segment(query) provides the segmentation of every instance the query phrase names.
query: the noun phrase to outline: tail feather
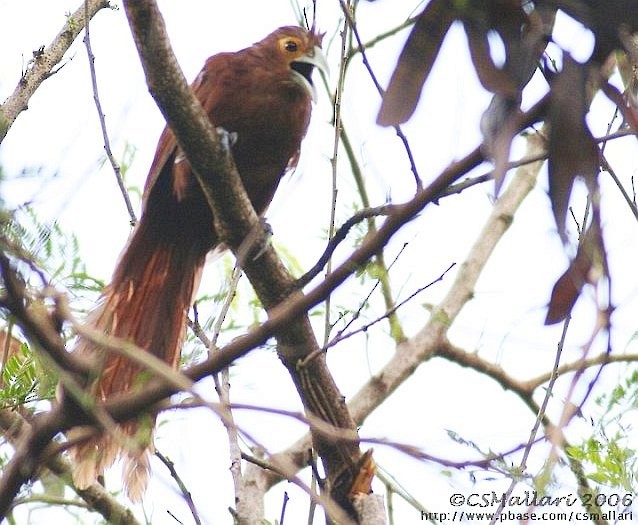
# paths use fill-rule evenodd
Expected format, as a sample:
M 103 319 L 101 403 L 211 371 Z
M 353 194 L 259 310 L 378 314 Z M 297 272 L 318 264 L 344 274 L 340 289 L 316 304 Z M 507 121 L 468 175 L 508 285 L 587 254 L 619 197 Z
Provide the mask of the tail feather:
M 146 448 L 139 454 L 133 454 L 129 453 L 123 456 L 123 472 L 124 488 L 130 500 L 134 502 L 140 502 L 146 490 L 148 483 L 150 471 L 150 466 L 151 448 Z
M 196 239 L 189 238 L 188 229 L 180 236 L 169 236 L 170 243 L 143 219 L 132 237 L 119 262 L 112 282 L 105 292 L 101 304 L 86 320 L 92 327 L 102 332 L 134 343 L 175 368 L 179 362 L 181 345 L 185 334 L 185 322 L 208 248 Z M 152 446 L 152 430 L 156 419 L 154 415 L 120 425 L 121 435 L 119 439 L 107 434 L 89 440 L 74 447 L 70 451 L 75 463 L 74 480 L 78 488 L 86 488 L 120 456 L 123 460 L 123 480 L 129 499 L 139 502 L 145 490 L 150 469 L 150 457 Z M 92 358 L 100 369 L 100 374 L 90 389 L 98 400 L 106 400 L 114 395 L 139 388 L 149 377 L 143 367 L 114 351 L 101 348 L 86 339 L 79 339 L 75 351 Z M 130 446 L 122 447 L 122 434 Z M 73 438 L 73 430 L 68 437 Z

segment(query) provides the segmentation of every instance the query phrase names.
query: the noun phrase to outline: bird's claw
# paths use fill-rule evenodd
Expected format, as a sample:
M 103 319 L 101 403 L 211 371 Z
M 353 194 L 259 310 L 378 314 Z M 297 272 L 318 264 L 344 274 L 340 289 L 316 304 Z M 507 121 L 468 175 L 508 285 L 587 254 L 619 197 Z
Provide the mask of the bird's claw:
M 238 136 L 237 132 L 230 132 L 224 128 L 219 125 L 216 129 L 219 138 L 222 143 L 226 149 L 230 149 L 237 142 Z
M 270 239 L 272 235 L 272 228 L 264 218 L 260 218 L 260 222 L 253 228 L 242 242 L 237 251 L 237 258 L 239 266 L 243 266 L 245 262 L 249 260 L 254 261 L 261 257 L 270 243 Z
M 254 247 L 254 254 L 251 259 L 254 261 L 261 257 L 270 243 L 273 234 L 273 230 L 270 224 L 263 217 L 259 219 L 263 230 L 263 234 L 257 237 L 257 241 Z

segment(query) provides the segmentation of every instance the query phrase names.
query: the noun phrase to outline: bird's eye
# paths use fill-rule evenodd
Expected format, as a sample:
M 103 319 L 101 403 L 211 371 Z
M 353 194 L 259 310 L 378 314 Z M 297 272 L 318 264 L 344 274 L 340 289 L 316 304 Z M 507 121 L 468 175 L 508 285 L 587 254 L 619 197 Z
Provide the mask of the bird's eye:
M 292 40 L 287 40 L 284 44 L 284 48 L 287 52 L 294 53 L 298 50 L 298 44 L 296 41 Z

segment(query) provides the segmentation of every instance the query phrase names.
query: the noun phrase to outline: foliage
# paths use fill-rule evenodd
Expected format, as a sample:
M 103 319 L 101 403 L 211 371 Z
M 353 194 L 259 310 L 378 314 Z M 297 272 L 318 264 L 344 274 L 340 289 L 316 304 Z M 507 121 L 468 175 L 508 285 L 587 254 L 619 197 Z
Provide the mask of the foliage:
M 2 224 L 1 239 L 6 253 L 11 254 L 18 268 L 31 289 L 36 292 L 44 281 L 71 293 L 84 295 L 88 292 L 97 293 L 104 284 L 88 275 L 81 257 L 79 245 L 75 235 L 64 232 L 57 223 L 47 224 L 39 219 L 35 210 L 30 207 L 24 207 L 10 214 L 10 218 Z M 23 342 L 19 352 L 13 354 L 2 366 L 2 381 L 3 387 L 0 391 L 0 402 L 4 408 L 31 405 L 37 400 L 54 398 L 56 380 L 50 368 L 43 365 L 29 343 Z M 34 295 L 33 301 L 39 302 L 45 300 Z M 11 320 L 5 316 L 5 323 Z M 39 269 L 35 273 L 32 268 Z
M 0 389 L 0 408 L 6 408 L 27 407 L 37 401 L 44 399 L 51 399 L 55 393 L 56 380 L 42 366 L 27 344 L 23 343 L 18 354 L 11 356 L 3 366 L 2 373 L 2 389 Z
M 29 206 L 25 206 L 11 213 L 10 217 L 2 226 L 2 237 L 4 241 L 5 249 L 13 250 L 14 255 L 20 260 L 23 269 L 32 266 L 37 267 L 43 272 L 40 276 L 53 286 L 57 286 L 70 292 L 84 294 L 88 292 L 99 293 L 103 287 L 104 283 L 88 274 L 85 265 L 80 256 L 80 249 L 77 237 L 73 232 L 65 232 L 57 222 L 46 223 L 38 218 L 36 210 Z M 31 283 L 35 285 L 42 283 Z
M 631 429 L 629 420 L 638 413 L 638 369 L 634 369 L 627 377 L 610 392 L 605 392 L 596 399 L 596 403 L 603 411 L 595 426 L 593 433 L 578 446 L 571 446 L 566 449 L 568 455 L 584 464 L 587 477 L 600 486 L 608 490 L 624 491 L 634 494 L 638 493 L 638 480 L 636 476 L 638 469 L 638 450 L 630 436 Z

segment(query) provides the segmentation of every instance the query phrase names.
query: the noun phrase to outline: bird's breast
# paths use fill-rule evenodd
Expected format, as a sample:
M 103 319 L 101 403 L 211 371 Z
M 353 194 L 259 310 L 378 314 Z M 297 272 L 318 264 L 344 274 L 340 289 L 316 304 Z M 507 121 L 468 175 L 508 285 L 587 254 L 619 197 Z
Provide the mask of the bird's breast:
M 235 162 L 249 197 L 258 213 L 263 212 L 271 200 L 275 190 L 291 159 L 296 156 L 309 123 L 311 110 L 310 100 L 296 89 L 284 86 L 275 93 L 262 92 L 248 98 L 238 111 L 219 125 L 236 134 L 236 141 L 232 147 Z

